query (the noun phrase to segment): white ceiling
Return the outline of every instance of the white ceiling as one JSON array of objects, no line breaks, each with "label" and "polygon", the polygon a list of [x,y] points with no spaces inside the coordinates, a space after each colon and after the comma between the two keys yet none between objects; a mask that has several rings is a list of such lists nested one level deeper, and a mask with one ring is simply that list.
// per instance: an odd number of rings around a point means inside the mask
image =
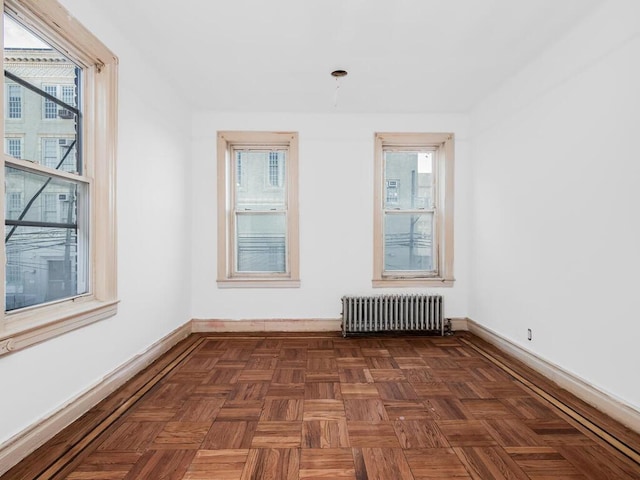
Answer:
[{"label": "white ceiling", "polygon": [[[436,112],[467,112],[490,92],[564,35],[569,29],[601,4],[603,0],[217,0],[184,0],[180,2],[149,0],[111,0],[104,3],[105,12],[176,87],[175,92],[198,109],[225,111],[350,112],[377,113]],[[329,73],[338,68],[348,70],[349,75],[341,81],[335,106],[336,81]]]}]

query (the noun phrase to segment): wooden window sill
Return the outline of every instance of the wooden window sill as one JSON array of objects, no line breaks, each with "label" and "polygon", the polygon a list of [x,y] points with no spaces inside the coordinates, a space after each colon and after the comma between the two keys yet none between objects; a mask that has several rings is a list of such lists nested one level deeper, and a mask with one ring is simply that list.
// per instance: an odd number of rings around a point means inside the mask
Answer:
[{"label": "wooden window sill", "polygon": [[227,279],[223,280],[218,280],[217,284],[219,288],[299,288],[301,283],[300,280],[284,279]]},{"label": "wooden window sill", "polygon": [[372,280],[372,287],[377,288],[388,288],[417,287],[453,287],[455,279],[431,278],[428,279],[424,278],[417,278],[415,279],[376,279]]},{"label": "wooden window sill", "polygon": [[7,354],[27,347],[70,331],[112,316],[116,314],[118,301],[100,301],[92,299],[86,301],[66,302],[56,305],[14,314],[8,314],[5,318],[5,326],[0,331],[0,355]]}]

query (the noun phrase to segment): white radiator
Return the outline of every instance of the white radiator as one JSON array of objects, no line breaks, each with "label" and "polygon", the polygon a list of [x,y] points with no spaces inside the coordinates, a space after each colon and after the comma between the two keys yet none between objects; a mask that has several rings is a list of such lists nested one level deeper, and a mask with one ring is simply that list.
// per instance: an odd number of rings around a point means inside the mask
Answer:
[{"label": "white radiator", "polygon": [[342,336],[385,332],[398,333],[445,334],[445,327],[443,319],[443,297],[439,295],[432,295],[417,294],[413,295],[342,296]]}]

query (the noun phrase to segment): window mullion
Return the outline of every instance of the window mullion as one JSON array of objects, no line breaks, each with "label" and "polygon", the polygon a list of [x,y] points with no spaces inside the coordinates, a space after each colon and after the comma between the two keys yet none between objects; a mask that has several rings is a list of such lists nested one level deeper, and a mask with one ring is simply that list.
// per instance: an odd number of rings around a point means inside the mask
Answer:
[{"label": "window mullion", "polygon": [[53,169],[37,163],[12,157],[5,153],[4,155],[5,165],[29,172],[37,173],[43,175],[51,177],[58,178],[75,182],[91,184],[91,178],[83,175]]},{"label": "window mullion", "polygon": [[436,213],[436,208],[414,209],[389,208],[388,208],[383,209],[383,214],[411,214]]}]

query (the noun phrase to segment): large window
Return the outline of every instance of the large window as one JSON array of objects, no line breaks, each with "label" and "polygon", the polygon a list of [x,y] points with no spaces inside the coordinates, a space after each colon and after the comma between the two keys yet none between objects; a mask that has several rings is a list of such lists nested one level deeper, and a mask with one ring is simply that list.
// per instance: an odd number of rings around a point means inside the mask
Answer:
[{"label": "large window", "polygon": [[5,238],[3,255],[6,259],[3,301],[5,314],[0,323],[0,355],[111,315],[116,311],[114,175],[115,171],[116,97],[117,58],[56,3],[9,0],[4,2],[3,66],[6,97],[4,132]]},{"label": "large window", "polygon": [[451,286],[453,278],[453,134],[377,133],[375,139],[375,167],[374,272],[373,285],[377,287],[400,286]]},{"label": "large window", "polygon": [[297,133],[242,132],[218,132],[218,230],[218,284],[224,287],[299,286],[298,252],[297,183]]}]

